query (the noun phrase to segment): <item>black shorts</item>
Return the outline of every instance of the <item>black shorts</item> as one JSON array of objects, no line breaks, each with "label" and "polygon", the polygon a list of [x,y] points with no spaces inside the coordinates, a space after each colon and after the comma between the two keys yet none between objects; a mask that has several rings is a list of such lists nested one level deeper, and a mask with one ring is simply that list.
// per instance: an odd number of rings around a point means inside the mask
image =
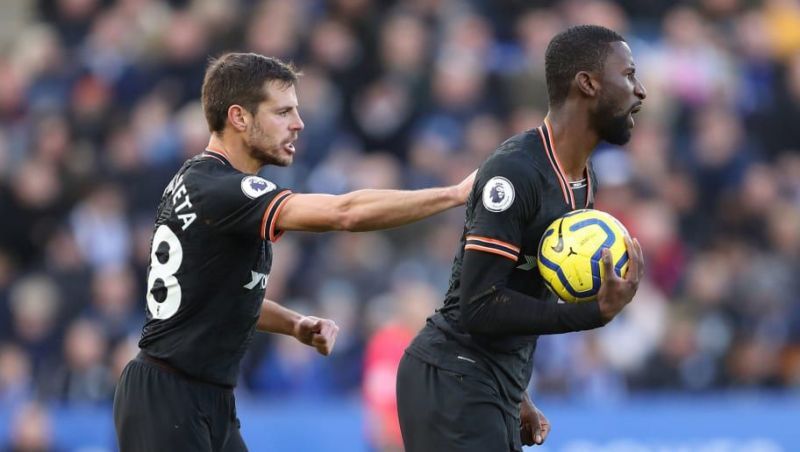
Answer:
[{"label": "black shorts", "polygon": [[440,452],[457,451],[461,452],[522,451],[519,433],[519,420],[505,411],[491,384],[475,376],[449,371],[429,364],[412,355],[405,353],[399,365],[397,380],[397,403],[401,430],[406,452]]},{"label": "black shorts", "polygon": [[123,369],[115,394],[113,412],[118,444],[120,452],[157,451],[247,451],[246,447],[241,437],[236,413],[233,389],[192,380],[147,359],[141,353]]}]

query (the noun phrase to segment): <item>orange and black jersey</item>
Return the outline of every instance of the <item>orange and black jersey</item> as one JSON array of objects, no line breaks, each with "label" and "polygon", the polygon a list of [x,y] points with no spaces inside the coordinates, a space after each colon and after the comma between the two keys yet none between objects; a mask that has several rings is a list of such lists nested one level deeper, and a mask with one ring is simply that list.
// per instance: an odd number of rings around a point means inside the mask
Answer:
[{"label": "orange and black jersey", "polygon": [[466,372],[477,369],[488,372],[508,390],[507,398],[511,404],[517,403],[531,375],[533,353],[538,335],[582,330],[602,326],[597,303],[559,304],[556,298],[546,287],[537,269],[536,258],[540,238],[550,223],[569,211],[593,206],[595,179],[589,166],[584,173],[584,181],[568,181],[554,150],[548,123],[542,126],[512,137],[501,145],[484,163],[478,171],[475,184],[467,202],[466,219],[460,248],[454,260],[449,288],[442,307],[428,319],[427,325],[408,349],[410,353],[432,364],[455,371]]},{"label": "orange and black jersey", "polygon": [[253,336],[272,262],[271,244],[282,234],[275,227],[277,217],[291,192],[257,176],[242,173],[231,166],[224,154],[209,149],[185,162],[164,191],[158,210],[154,228],[148,274],[146,320],[139,345],[146,354],[162,360],[178,370],[196,379],[226,386],[234,386],[238,377],[240,361]]}]

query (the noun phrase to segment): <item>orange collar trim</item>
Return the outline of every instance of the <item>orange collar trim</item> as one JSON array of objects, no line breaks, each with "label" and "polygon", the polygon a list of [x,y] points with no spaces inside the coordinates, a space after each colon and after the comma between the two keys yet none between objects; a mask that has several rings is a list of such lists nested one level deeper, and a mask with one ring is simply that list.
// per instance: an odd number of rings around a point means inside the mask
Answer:
[{"label": "orange collar trim", "polygon": [[[559,160],[554,142],[554,137],[549,119],[545,117],[544,125],[539,127],[540,133],[545,151],[556,174],[565,197],[565,202],[574,210],[576,207],[575,197],[570,182],[567,177]],[[585,177],[587,182],[587,193],[585,207],[589,207],[593,200],[591,180],[590,173],[587,162],[587,166],[584,170]]]}]

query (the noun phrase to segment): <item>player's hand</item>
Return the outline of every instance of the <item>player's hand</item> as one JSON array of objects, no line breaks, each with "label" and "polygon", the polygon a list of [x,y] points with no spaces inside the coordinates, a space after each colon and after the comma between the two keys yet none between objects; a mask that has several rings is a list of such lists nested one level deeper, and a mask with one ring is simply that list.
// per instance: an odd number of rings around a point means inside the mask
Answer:
[{"label": "player's hand", "polygon": [[477,168],[456,186],[456,198],[459,200],[459,204],[465,204],[474,184],[477,172]]},{"label": "player's hand", "polygon": [[311,316],[303,316],[296,324],[294,330],[294,336],[302,343],[313,347],[321,354],[326,356],[330,354],[333,349],[339,329],[333,320],[319,318]]},{"label": "player's hand", "polygon": [[551,427],[549,421],[544,415],[530,400],[526,395],[520,405],[520,436],[522,444],[527,446],[534,445],[540,445],[544,443],[550,431]]},{"label": "player's hand", "polygon": [[630,260],[625,278],[621,278],[614,272],[612,259],[610,253],[607,249],[603,249],[602,262],[604,269],[604,278],[598,294],[598,302],[603,322],[608,323],[632,300],[644,275],[644,263],[642,250],[638,240],[625,236],[625,242]]}]

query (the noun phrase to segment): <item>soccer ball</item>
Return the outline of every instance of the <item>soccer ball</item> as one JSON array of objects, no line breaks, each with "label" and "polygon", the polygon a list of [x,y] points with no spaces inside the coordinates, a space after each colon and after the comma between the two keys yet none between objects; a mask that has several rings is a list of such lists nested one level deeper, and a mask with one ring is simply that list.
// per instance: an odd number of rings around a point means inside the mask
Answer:
[{"label": "soccer ball", "polygon": [[610,250],[615,273],[621,277],[627,273],[629,257],[624,239],[628,234],[626,228],[609,213],[593,209],[583,209],[570,212],[557,219],[547,228],[540,241],[538,252],[538,269],[547,286],[561,299],[567,302],[582,302],[595,300],[605,273],[601,260],[603,247]]}]

